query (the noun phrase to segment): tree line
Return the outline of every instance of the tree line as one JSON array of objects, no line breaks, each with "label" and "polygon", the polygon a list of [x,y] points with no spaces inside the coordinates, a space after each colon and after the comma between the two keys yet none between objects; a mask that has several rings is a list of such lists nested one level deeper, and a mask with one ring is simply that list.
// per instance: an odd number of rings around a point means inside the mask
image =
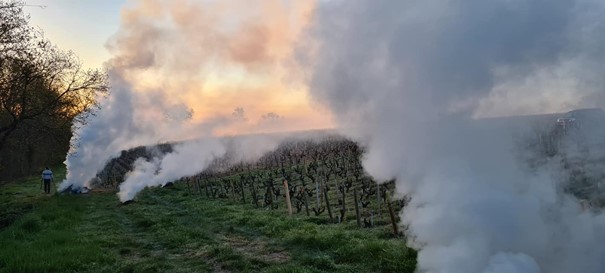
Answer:
[{"label": "tree line", "polygon": [[69,150],[69,141],[72,135],[71,126],[75,120],[85,121],[87,115],[93,114],[98,96],[108,92],[107,73],[100,69],[85,69],[76,55],[70,51],[61,50],[44,37],[42,32],[29,24],[29,17],[23,10],[26,3],[19,0],[0,0],[0,183],[41,170],[43,166],[60,164]]}]

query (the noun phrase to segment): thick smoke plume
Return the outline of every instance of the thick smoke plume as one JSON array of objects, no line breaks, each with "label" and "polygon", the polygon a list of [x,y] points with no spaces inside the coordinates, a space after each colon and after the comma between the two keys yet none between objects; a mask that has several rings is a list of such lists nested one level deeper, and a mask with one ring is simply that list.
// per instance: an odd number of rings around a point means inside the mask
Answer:
[{"label": "thick smoke plume", "polygon": [[225,153],[224,146],[215,139],[211,138],[207,138],[202,140],[198,140],[176,145],[173,147],[173,151],[165,155],[160,155],[149,160],[141,158],[136,161],[134,165],[134,170],[129,173],[126,179],[120,186],[119,197],[122,202],[132,200],[138,192],[147,187],[159,186],[178,179],[184,176],[191,176],[196,174],[207,167],[217,158],[223,157]]},{"label": "thick smoke plume", "polygon": [[279,144],[286,140],[294,140],[298,138],[315,139],[320,137],[308,133],[293,135],[286,133],[278,134],[267,134],[245,135],[219,138],[211,137],[174,144],[171,152],[165,154],[158,152],[149,160],[141,158],[136,161],[133,170],[126,175],[126,180],[120,185],[119,198],[121,202],[132,200],[136,194],[146,187],[160,186],[183,177],[193,176],[209,167],[215,160],[219,159],[233,165],[241,163],[252,163],[267,153],[276,149]]},{"label": "thick smoke plume", "polygon": [[409,243],[419,249],[419,272],[478,273],[522,272],[527,273],[605,272],[605,218],[603,214],[582,210],[576,198],[562,192],[561,179],[564,171],[556,157],[533,169],[524,161],[515,137],[531,133],[530,124],[503,119],[476,120],[482,117],[561,112],[575,108],[604,106],[605,24],[605,2],[593,0],[550,1],[502,0],[493,1],[473,0],[439,1],[435,0],[389,1],[335,0],[324,2],[318,9],[312,31],[317,47],[305,59],[311,67],[311,88],[313,96],[330,108],[345,132],[368,147],[363,167],[378,180],[396,178],[399,194],[411,196],[411,202],[403,211],[402,220]]},{"label": "thick smoke plume", "polygon": [[[114,57],[107,63],[112,87],[110,95],[100,99],[101,109],[84,123],[74,125],[74,137],[71,142],[73,149],[66,160],[68,174],[60,189],[89,187],[95,176],[111,158],[116,157],[123,150],[143,145],[171,142],[178,142],[171,153],[137,161],[135,168],[120,187],[119,197],[123,201],[130,200],[144,187],[161,185],[170,181],[202,171],[213,159],[223,156],[230,146],[240,146],[237,158],[249,160],[261,156],[260,152],[276,146],[279,139],[263,139],[249,138],[237,145],[217,140],[217,135],[226,134],[255,133],[280,130],[309,129],[302,117],[272,119],[269,123],[265,114],[279,112],[284,109],[271,109],[281,99],[278,91],[288,89],[287,71],[294,68],[295,62],[288,61],[291,55],[292,44],[308,22],[315,2],[253,1],[189,1],[140,0],[131,2],[122,12],[122,24],[119,31],[107,44]],[[289,77],[293,83],[298,80]]]}]

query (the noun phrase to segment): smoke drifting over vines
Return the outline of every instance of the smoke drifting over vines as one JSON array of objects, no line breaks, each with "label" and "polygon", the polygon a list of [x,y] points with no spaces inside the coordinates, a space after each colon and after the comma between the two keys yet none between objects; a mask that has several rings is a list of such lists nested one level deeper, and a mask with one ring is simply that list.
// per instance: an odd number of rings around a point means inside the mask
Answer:
[{"label": "smoke drifting over vines", "polygon": [[419,249],[419,272],[603,272],[605,264],[600,257],[605,253],[605,216],[580,210],[577,199],[561,191],[560,178],[562,170],[557,157],[531,171],[519,157],[514,135],[527,135],[529,124],[515,124],[493,120],[474,120],[481,117],[562,112],[575,108],[604,106],[604,81],[601,75],[605,58],[605,21],[602,17],[605,7],[602,1],[327,1],[318,8],[312,31],[319,48],[310,56],[311,92],[316,99],[330,108],[343,131],[367,146],[368,152],[364,159],[364,168],[378,180],[397,179],[399,193],[411,196],[411,202],[401,215],[409,243]]},{"label": "smoke drifting over vines", "polygon": [[[462,273],[543,272],[561,273],[574,272],[598,273],[605,271],[605,217],[600,213],[582,209],[576,197],[563,190],[563,180],[569,176],[559,155],[534,164],[528,164],[532,151],[519,144],[519,138],[531,134],[533,124],[486,117],[564,112],[578,107],[605,107],[605,18],[605,2],[594,0],[523,1],[519,0],[387,1],[338,0],[324,1],[149,1],[136,1],[124,10],[122,28],[108,44],[115,57],[108,64],[113,88],[110,96],[101,99],[101,109],[87,123],[74,125],[73,153],[67,157],[68,176],[60,188],[89,186],[89,182],[110,158],[131,147],[179,141],[170,153],[138,161],[120,188],[120,201],[129,201],[144,187],[155,186],[202,171],[214,159],[234,151],[236,160],[254,160],[277,146],[281,138],[251,138],[227,142],[216,137],[222,132],[243,133],[258,130],[283,129],[286,119],[293,129],[308,129],[283,109],[267,109],[256,104],[265,101],[291,102],[270,96],[266,90],[285,87],[306,88],[313,100],[329,110],[340,130],[364,146],[363,168],[379,181],[396,179],[398,194],[411,197],[401,216],[409,244],[419,250],[418,272]],[[222,111],[213,110],[218,98],[239,103],[221,105]],[[586,133],[604,135],[601,128],[588,128]],[[566,154],[583,153],[579,148],[567,147]]]}]

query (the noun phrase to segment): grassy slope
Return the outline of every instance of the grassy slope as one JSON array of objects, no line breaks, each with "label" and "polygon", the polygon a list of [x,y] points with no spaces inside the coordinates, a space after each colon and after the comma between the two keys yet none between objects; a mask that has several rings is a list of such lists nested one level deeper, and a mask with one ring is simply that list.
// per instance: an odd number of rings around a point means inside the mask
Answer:
[{"label": "grassy slope", "polygon": [[[0,252],[0,272],[293,272],[413,272],[416,264],[416,252],[406,247],[403,240],[389,238],[388,231],[383,229],[357,229],[353,223],[338,225],[327,225],[324,218],[304,217],[287,217],[283,210],[269,211],[227,201],[211,200],[188,194],[183,184],[177,184],[175,188],[146,190],[137,198],[137,202],[126,206],[120,205],[114,193],[97,193],[85,195],[46,196],[42,192],[37,176],[5,185],[0,188]],[[58,173],[56,178],[61,179],[62,173]]]}]

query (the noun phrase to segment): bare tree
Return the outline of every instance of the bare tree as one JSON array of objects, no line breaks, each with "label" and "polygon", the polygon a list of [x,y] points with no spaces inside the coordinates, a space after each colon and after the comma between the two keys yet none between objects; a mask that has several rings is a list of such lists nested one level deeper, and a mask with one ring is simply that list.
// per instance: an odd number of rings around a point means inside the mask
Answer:
[{"label": "bare tree", "polygon": [[6,1],[0,0],[0,152],[15,131],[24,126],[34,127],[39,132],[48,127],[69,127],[74,118],[83,118],[82,113],[86,113],[94,106],[98,95],[107,92],[108,88],[106,71],[91,69],[84,69],[80,61],[73,52],[63,51],[59,49],[43,37],[41,32],[28,25],[28,18],[22,11],[24,3],[20,1]]}]

